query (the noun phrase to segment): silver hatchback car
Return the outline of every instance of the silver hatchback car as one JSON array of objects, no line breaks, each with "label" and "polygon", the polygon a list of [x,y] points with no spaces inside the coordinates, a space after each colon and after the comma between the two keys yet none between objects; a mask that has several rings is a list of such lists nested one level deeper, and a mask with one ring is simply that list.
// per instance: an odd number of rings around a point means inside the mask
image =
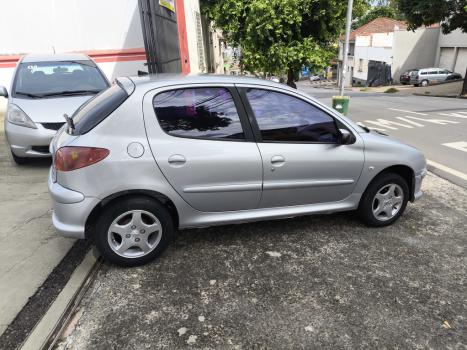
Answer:
[{"label": "silver hatchback car", "polygon": [[8,97],[8,104],[5,122],[5,134],[10,147],[13,160],[18,164],[23,164],[30,158],[50,157],[49,146],[51,140],[57,131],[64,124],[63,113],[71,114],[81,105],[89,99],[110,85],[102,72],[94,62],[86,55],[77,53],[71,54],[52,54],[30,55],[23,56],[19,62],[14,74],[10,93],[9,95],[5,87],[0,87],[0,96]]},{"label": "silver hatchback car", "polygon": [[228,76],[162,76],[157,77],[121,78],[112,86],[81,106],[54,138],[51,144],[53,159],[49,180],[49,188],[53,201],[53,224],[61,234],[72,237],[93,239],[104,257],[115,264],[133,266],[151,261],[165,249],[178,229],[273,219],[312,214],[356,210],[363,221],[370,226],[384,226],[392,223],[400,217],[409,201],[414,201],[422,195],[421,184],[426,172],[426,160],[418,150],[386,136],[363,128],[305,94],[277,83],[261,80]]}]

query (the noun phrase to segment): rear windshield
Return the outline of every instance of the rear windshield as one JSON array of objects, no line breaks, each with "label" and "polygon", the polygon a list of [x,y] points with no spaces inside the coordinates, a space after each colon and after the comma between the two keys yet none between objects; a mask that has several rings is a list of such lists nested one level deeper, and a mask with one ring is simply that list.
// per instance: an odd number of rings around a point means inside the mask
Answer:
[{"label": "rear windshield", "polygon": [[75,128],[71,132],[72,135],[81,135],[87,133],[101,122],[123,103],[128,97],[128,93],[115,82],[111,87],[103,91],[85,103],[74,113],[72,117]]},{"label": "rear windshield", "polygon": [[108,83],[93,61],[86,60],[80,61],[65,61],[35,62],[21,63],[18,67],[14,82],[13,93],[15,97],[22,98],[38,98],[57,97],[75,95],[89,95],[96,94],[109,86]]}]

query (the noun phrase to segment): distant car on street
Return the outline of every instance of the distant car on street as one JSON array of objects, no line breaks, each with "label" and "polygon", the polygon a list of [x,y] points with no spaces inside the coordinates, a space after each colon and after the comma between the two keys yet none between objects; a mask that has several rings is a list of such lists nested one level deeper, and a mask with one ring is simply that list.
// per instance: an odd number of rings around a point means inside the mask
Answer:
[{"label": "distant car on street", "polygon": [[120,265],[132,266],[147,263],[162,253],[172,240],[177,229],[283,218],[304,215],[355,210],[367,225],[378,227],[390,225],[402,215],[408,202],[422,197],[421,184],[427,170],[424,156],[420,151],[390,137],[359,126],[336,111],[295,89],[266,80],[211,75],[191,76],[159,76],[119,78],[114,85],[81,106],[59,131],[51,143],[53,158],[48,184],[53,203],[53,225],[64,236],[93,239],[102,254],[107,260]]},{"label": "distant car on street", "polygon": [[401,75],[399,80],[402,85],[406,85],[410,84],[410,76],[412,72],[416,72],[420,69],[416,68],[413,68],[415,69],[410,69],[406,71]]},{"label": "distant car on street", "polygon": [[424,68],[417,71],[411,72],[410,77],[410,84],[417,86],[427,86],[431,84],[435,84],[449,80],[453,80],[462,78],[462,74],[456,73],[444,68]]},{"label": "distant car on street", "polygon": [[313,82],[314,81],[318,81],[325,80],[325,79],[324,75],[318,74],[312,74],[314,75],[310,75],[309,80]]},{"label": "distant car on street", "polygon": [[58,130],[65,123],[64,114],[73,114],[76,109],[90,98],[108,87],[109,83],[103,73],[89,57],[83,54],[51,54],[47,55],[26,55],[19,62],[15,70],[10,95],[5,87],[0,87],[0,95],[9,98],[5,120],[5,133],[14,161],[18,164],[24,164],[28,158],[46,157],[50,156],[49,149],[50,141]]}]

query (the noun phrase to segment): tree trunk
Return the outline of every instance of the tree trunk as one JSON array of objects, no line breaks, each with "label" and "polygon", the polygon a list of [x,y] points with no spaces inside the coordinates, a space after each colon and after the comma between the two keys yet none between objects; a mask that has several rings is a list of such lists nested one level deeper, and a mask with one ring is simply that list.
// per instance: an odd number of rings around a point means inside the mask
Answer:
[{"label": "tree trunk", "polygon": [[296,89],[297,87],[294,81],[295,76],[294,71],[292,68],[288,68],[287,75],[287,85],[291,87]]},{"label": "tree trunk", "polygon": [[461,95],[467,95],[467,68],[466,71],[464,79],[463,87],[461,93]]}]

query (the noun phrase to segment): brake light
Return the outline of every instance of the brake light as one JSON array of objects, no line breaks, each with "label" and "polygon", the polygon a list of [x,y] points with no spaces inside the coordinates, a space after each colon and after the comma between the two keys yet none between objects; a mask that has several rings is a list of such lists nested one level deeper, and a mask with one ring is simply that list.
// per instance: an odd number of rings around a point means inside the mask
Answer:
[{"label": "brake light", "polygon": [[57,150],[55,156],[55,162],[56,170],[61,171],[70,171],[82,168],[96,163],[102,160],[107,157],[110,152],[108,149],[100,148],[86,147],[71,146],[67,147],[63,147]]}]

